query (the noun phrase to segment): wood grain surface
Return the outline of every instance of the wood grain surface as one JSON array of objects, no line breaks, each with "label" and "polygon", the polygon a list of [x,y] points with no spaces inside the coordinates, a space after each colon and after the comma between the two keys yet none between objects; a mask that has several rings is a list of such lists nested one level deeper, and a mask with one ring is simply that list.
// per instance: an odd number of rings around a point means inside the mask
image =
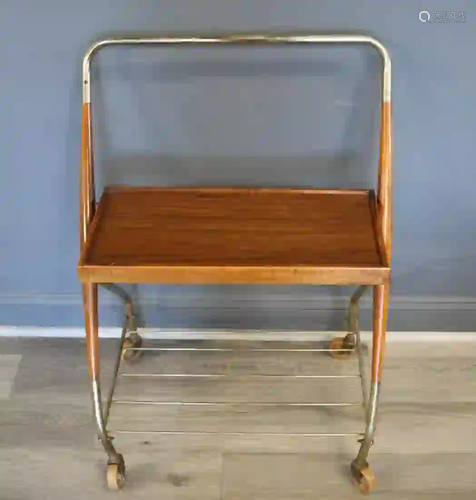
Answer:
[{"label": "wood grain surface", "polygon": [[380,150],[380,163],[378,177],[378,210],[382,235],[386,250],[388,262],[390,263],[392,251],[393,210],[393,187],[392,164],[392,130],[391,115],[392,109],[390,101],[382,103],[381,127]]},{"label": "wood grain surface", "polygon": [[373,214],[374,202],[370,191],[346,191],[224,188],[160,188],[125,187],[106,189],[92,224],[79,267],[81,281],[103,282],[252,283],[379,284],[387,281],[389,273]]},{"label": "wood grain surface", "polygon": [[85,242],[89,225],[94,215],[95,205],[94,160],[93,152],[92,121],[90,104],[83,104],[82,109],[82,128],[81,151],[80,188],[80,243],[82,248]]}]

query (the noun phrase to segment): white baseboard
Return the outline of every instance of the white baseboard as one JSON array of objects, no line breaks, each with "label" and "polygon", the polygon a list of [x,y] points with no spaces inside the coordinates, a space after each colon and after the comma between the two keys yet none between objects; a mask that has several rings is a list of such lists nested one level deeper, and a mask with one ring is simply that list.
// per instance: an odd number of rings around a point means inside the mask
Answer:
[{"label": "white baseboard", "polygon": [[[146,338],[168,340],[215,340],[276,341],[280,340],[287,341],[316,341],[328,339],[334,336],[345,333],[337,331],[281,331],[235,330],[224,329],[216,330],[168,329],[152,328],[141,329],[141,334]],[[0,326],[0,337],[53,338],[84,338],[85,333],[83,328],[38,327]],[[387,342],[476,342],[476,332],[416,332],[406,331],[387,333]],[[117,327],[100,328],[99,334],[101,338],[117,338],[121,333],[121,329]],[[371,332],[365,331],[361,333],[364,340],[370,340]]]}]

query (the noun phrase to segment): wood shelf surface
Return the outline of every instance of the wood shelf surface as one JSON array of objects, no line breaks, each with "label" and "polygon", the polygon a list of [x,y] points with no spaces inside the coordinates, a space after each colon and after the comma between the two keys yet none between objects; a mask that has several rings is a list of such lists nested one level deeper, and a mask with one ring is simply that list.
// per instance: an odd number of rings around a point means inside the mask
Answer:
[{"label": "wood shelf surface", "polygon": [[170,188],[127,187],[107,187],[96,210],[78,267],[79,277],[84,282],[190,283],[379,284],[389,279],[389,271],[376,222],[375,192],[366,190],[318,190],[255,188]]}]

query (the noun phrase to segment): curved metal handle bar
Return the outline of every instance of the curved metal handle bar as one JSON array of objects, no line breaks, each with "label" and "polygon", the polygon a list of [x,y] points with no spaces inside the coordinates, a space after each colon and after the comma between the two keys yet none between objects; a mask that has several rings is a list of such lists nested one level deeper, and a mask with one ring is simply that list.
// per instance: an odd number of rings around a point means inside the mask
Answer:
[{"label": "curved metal handle bar", "polygon": [[91,99],[91,87],[90,70],[92,56],[104,47],[121,45],[130,46],[142,45],[173,46],[201,46],[220,45],[243,46],[341,44],[367,44],[376,49],[382,57],[383,65],[382,90],[382,117],[380,162],[377,203],[378,215],[385,249],[387,266],[390,262],[392,221],[391,208],[391,113],[390,109],[391,95],[391,61],[388,51],[380,41],[368,35],[296,33],[281,34],[265,33],[245,34],[199,35],[167,35],[155,37],[124,37],[103,39],[93,44],[85,54],[83,62],[83,146],[81,202],[81,244],[85,244],[88,227],[95,209],[94,190],[94,176],[91,119],[90,103]]},{"label": "curved metal handle bar", "polygon": [[110,38],[101,40],[93,44],[85,54],[83,62],[83,103],[90,103],[90,67],[92,56],[102,48],[115,45],[158,45],[166,46],[189,45],[195,46],[206,45],[295,45],[318,44],[367,44],[373,46],[381,55],[383,62],[383,72],[382,93],[383,101],[391,101],[391,61],[388,51],[382,43],[373,37],[364,35],[312,34],[314,33],[302,34],[295,33],[283,34],[264,33],[262,34],[234,34],[212,35],[187,35],[181,36],[175,35],[145,38],[139,37]]}]

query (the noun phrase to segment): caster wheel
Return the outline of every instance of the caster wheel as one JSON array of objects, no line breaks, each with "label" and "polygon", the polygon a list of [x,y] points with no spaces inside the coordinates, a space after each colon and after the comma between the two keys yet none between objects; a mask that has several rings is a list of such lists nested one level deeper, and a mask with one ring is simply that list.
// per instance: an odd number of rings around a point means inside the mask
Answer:
[{"label": "caster wheel", "polygon": [[110,490],[120,490],[124,487],[126,479],[126,475],[125,466],[123,459],[122,458],[121,463],[117,464],[115,463],[111,463],[107,465],[107,485]]},{"label": "caster wheel", "polygon": [[355,483],[361,492],[361,493],[366,494],[370,493],[374,489],[375,483],[375,477],[373,471],[367,465],[359,469],[355,469],[352,465],[351,468],[352,478],[354,483]]},{"label": "caster wheel", "polygon": [[140,348],[142,345],[142,338],[138,335],[134,335],[134,338],[128,337],[124,340],[122,353],[121,358],[123,361],[131,363],[137,362],[142,356],[142,351],[133,350],[129,348]]},{"label": "caster wheel", "polygon": [[346,349],[347,347],[344,342],[345,338],[341,337],[336,337],[330,341],[329,348],[333,350],[329,352],[330,356],[335,359],[340,360],[345,360],[349,359],[353,352],[353,350],[343,351],[339,351],[336,349]]}]

